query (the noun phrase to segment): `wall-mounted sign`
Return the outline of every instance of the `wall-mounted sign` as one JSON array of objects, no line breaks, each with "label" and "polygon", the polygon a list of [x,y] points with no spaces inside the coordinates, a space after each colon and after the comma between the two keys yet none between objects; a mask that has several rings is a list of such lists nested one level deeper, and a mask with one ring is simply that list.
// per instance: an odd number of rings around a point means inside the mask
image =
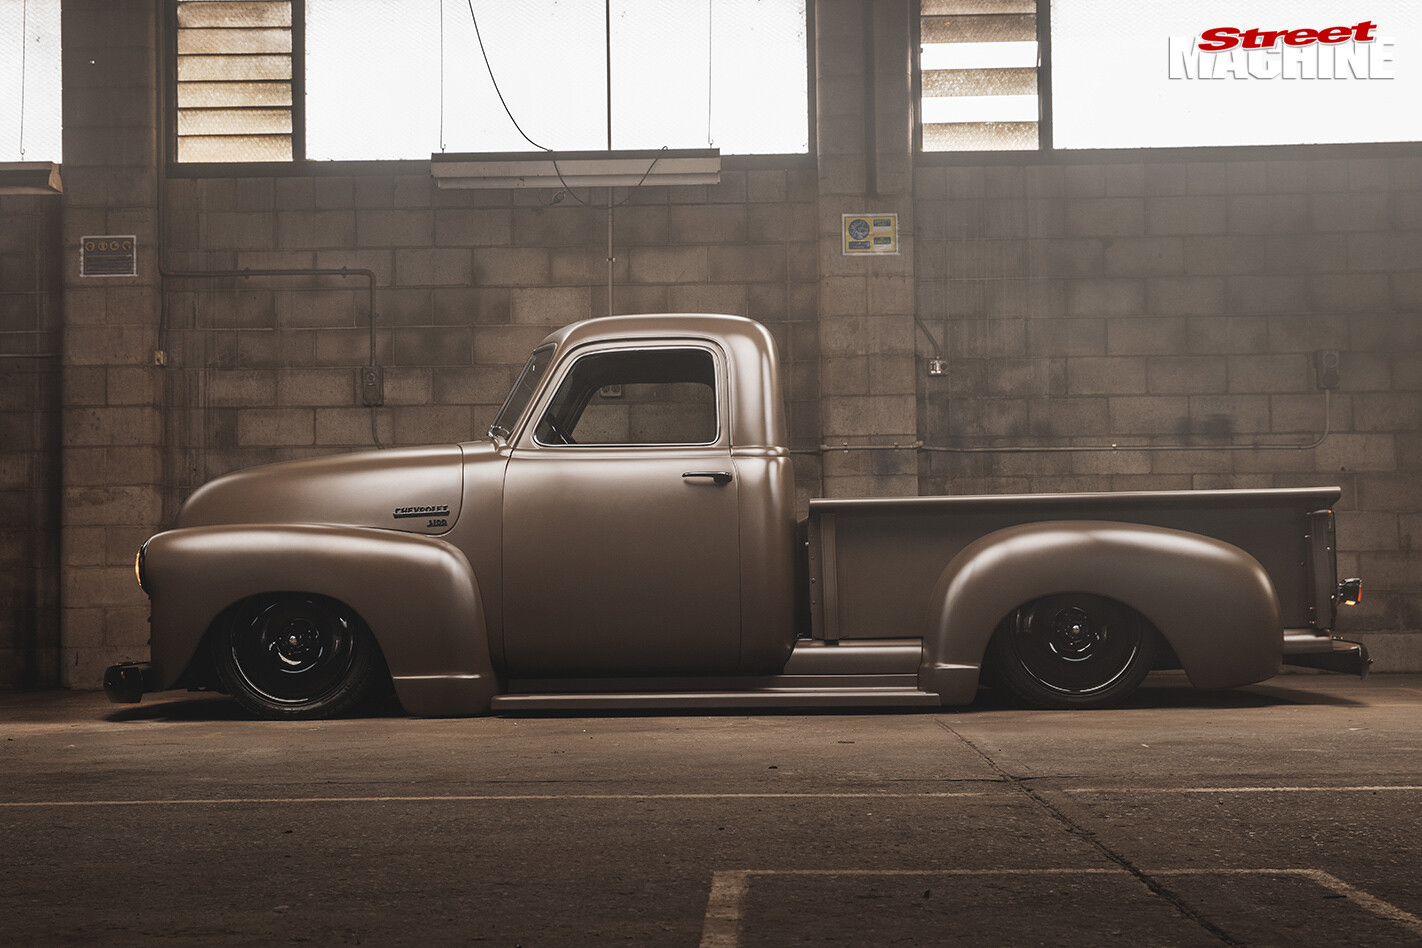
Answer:
[{"label": "wall-mounted sign", "polygon": [[898,254],[897,227],[897,213],[884,214],[842,214],[843,238],[843,251],[844,255],[861,254]]},{"label": "wall-mounted sign", "polygon": [[81,277],[136,276],[136,237],[132,235],[112,236],[86,236],[81,238]]}]

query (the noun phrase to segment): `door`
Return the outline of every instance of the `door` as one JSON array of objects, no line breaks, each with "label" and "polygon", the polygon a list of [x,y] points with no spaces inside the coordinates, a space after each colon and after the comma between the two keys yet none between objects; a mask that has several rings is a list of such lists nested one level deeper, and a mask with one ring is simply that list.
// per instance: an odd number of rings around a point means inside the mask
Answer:
[{"label": "door", "polygon": [[504,499],[504,650],[509,674],[514,677],[656,675],[734,672],[738,663],[740,639],[738,484],[731,458],[723,356],[707,345],[600,345],[572,355],[521,435],[507,467]]}]

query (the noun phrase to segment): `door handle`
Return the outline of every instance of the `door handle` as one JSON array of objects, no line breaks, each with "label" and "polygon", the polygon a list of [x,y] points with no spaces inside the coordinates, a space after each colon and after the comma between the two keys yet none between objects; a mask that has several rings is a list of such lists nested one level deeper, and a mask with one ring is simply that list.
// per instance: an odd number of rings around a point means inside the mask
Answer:
[{"label": "door handle", "polygon": [[730,472],[722,471],[692,471],[683,473],[682,478],[708,478],[714,481],[715,484],[724,486],[732,481],[733,476]]}]

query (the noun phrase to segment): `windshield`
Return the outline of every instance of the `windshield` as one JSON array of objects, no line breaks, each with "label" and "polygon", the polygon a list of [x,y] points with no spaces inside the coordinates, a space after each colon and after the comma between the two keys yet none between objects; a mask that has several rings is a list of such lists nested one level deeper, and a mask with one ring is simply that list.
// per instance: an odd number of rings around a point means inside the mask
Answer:
[{"label": "windshield", "polygon": [[534,350],[493,422],[488,430],[489,434],[507,439],[541,382],[551,362],[555,347],[550,344]]}]

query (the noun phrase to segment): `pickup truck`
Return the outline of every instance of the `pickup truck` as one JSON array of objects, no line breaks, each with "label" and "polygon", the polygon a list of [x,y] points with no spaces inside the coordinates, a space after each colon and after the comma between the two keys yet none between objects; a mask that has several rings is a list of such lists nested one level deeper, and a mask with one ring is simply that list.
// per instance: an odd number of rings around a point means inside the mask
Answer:
[{"label": "pickup truck", "polygon": [[1041,707],[1080,708],[1118,703],[1154,668],[1181,668],[1197,688],[1225,688],[1269,679],[1284,662],[1363,675],[1367,652],[1330,634],[1338,604],[1357,600],[1361,583],[1336,578],[1333,511],[1338,488],[811,500],[806,522],[798,522],[776,351],[768,330],[750,319],[718,315],[642,315],[587,320],[556,331],[534,350],[484,438],[459,444],[371,451],[274,464],[223,475],[192,493],[172,529],[149,538],[136,557],[137,580],[151,601],[151,661],[109,667],[104,686],[115,702],[174,687],[224,690],[257,716],[302,719],[338,714],[378,689],[391,687],[409,714],[445,716],[531,709],[946,706],[971,703],[984,681]]}]

